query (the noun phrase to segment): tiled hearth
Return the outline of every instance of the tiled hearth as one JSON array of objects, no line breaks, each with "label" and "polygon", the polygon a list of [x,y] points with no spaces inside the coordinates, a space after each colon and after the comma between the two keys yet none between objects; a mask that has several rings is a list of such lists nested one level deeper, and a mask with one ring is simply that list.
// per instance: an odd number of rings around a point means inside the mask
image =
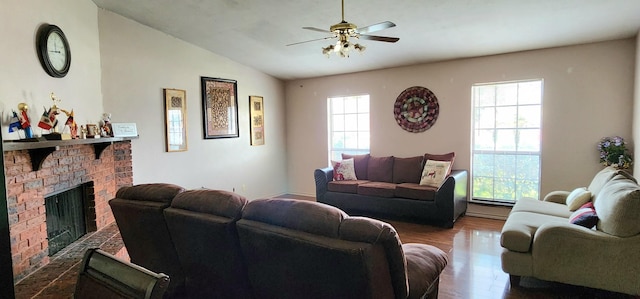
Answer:
[{"label": "tiled hearth", "polygon": [[4,152],[5,172],[7,188],[7,195],[14,280],[18,282],[40,268],[50,263],[53,258],[48,256],[47,232],[44,199],[49,195],[89,182],[93,182],[93,194],[89,200],[87,229],[90,233],[105,228],[115,222],[107,201],[112,199],[119,187],[132,185],[132,165],[131,144],[129,140],[103,144],[105,147],[99,149],[91,144],[76,144],[59,146],[44,158],[40,167],[32,165],[33,150],[14,150]]},{"label": "tiled hearth", "polygon": [[81,261],[86,250],[90,248],[99,248],[124,260],[129,260],[128,254],[121,239],[118,228],[114,222],[108,225],[104,228],[96,232],[90,232],[51,257],[49,263],[18,282],[14,285],[15,299],[32,299],[49,298],[53,299],[68,298],[73,298],[76,283]]}]

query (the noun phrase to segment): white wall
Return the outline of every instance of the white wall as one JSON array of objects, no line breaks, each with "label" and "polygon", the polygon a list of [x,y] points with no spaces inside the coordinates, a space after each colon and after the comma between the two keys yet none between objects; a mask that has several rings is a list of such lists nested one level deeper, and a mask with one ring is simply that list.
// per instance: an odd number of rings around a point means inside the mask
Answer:
[{"label": "white wall", "polygon": [[[289,191],[294,194],[315,195],[313,172],[315,168],[327,166],[327,130],[326,101],[327,97],[368,93],[371,97],[371,153],[378,156],[389,155],[404,157],[432,153],[456,152],[455,169],[470,169],[471,85],[475,83],[544,78],[542,145],[542,169],[541,194],[554,190],[571,190],[576,187],[587,186],[595,173],[600,170],[596,145],[600,138],[605,136],[620,135],[633,145],[631,132],[634,76],[635,38],[607,42],[435,63],[383,70],[286,82]],[[439,118],[432,128],[422,133],[410,133],[403,130],[395,123],[392,109],[396,98],[403,90],[414,85],[428,87],[438,97],[440,108]]]},{"label": "white wall", "polygon": [[[19,138],[17,133],[7,133],[7,126],[11,111],[21,102],[27,103],[34,133],[41,134],[37,124],[44,106],[51,106],[50,93],[54,92],[62,101],[59,107],[74,111],[78,124],[97,123],[103,112],[113,113],[112,122],[137,122],[140,138],[133,141],[133,159],[134,183],[161,182],[173,183],[189,188],[203,187],[232,190],[251,198],[279,195],[287,192],[286,169],[284,83],[272,77],[117,15],[97,8],[93,2],[86,0],[0,0],[0,70],[0,109],[4,125],[1,129],[4,140]],[[200,90],[200,76],[228,78],[238,80],[239,127],[241,138],[203,140]],[[37,28],[44,23],[55,24],[63,30],[69,41],[72,54],[70,71],[65,78],[53,78],[46,74],[39,63],[35,44]],[[163,88],[186,89],[188,116],[188,152],[165,153]],[[248,95],[264,96],[266,145],[251,147],[249,139]],[[67,117],[60,115],[60,120],[63,124]]]},{"label": "white wall", "polygon": [[[24,102],[30,107],[29,114],[34,134],[42,134],[37,124],[43,112],[43,106],[49,107],[53,104],[49,96],[52,91],[63,101],[57,106],[67,110],[74,109],[75,119],[79,124],[98,121],[102,112],[102,97],[100,86],[101,79],[97,13],[97,8],[93,2],[84,0],[59,0],[53,1],[31,0],[0,0],[0,84],[0,110],[2,114],[2,131],[3,139],[18,139],[18,133],[8,133],[7,126],[12,109],[17,111],[18,104]],[[69,41],[71,53],[71,64],[69,72],[64,78],[54,78],[46,74],[39,61],[36,50],[36,32],[43,23],[55,24],[61,28]],[[60,123],[64,124],[67,118],[64,114],[59,116]]]},{"label": "white wall", "polygon": [[[262,73],[197,47],[108,11],[99,9],[100,48],[102,63],[102,88],[105,110],[112,113],[114,122],[136,122],[140,138],[132,142],[134,183],[163,182],[173,183],[189,188],[203,187],[235,191],[250,198],[271,196],[286,193],[286,164],[284,83]],[[202,105],[200,83],[200,76],[233,79],[237,80],[240,138],[212,139],[203,139]],[[163,88],[173,88],[186,90],[188,131],[188,151],[169,153],[165,151]],[[248,106],[249,95],[259,95],[264,97],[265,113],[265,134],[266,144],[262,146],[250,146]]]}]

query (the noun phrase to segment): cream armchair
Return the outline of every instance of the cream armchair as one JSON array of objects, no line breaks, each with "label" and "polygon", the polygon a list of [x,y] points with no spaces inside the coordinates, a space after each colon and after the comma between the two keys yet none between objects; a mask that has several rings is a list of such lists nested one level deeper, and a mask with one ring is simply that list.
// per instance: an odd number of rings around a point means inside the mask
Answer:
[{"label": "cream armchair", "polygon": [[512,286],[517,286],[521,276],[535,277],[539,279],[589,287],[636,295],[640,295],[640,216],[640,187],[634,178],[625,172],[608,167],[596,174],[587,190],[592,193],[592,201],[599,219],[596,226],[592,229],[570,223],[569,219],[573,213],[565,203],[570,191],[558,191],[550,193],[541,201],[530,199],[521,199],[516,203],[503,228],[501,238],[501,244],[504,249],[501,257],[503,271],[510,274]]}]

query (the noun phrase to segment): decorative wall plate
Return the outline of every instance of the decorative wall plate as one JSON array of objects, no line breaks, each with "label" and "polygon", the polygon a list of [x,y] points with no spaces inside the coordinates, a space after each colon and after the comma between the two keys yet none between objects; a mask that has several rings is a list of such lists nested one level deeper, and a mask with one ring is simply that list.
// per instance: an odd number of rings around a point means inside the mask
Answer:
[{"label": "decorative wall plate", "polygon": [[394,105],[394,113],[395,119],[399,126],[405,130],[410,132],[417,133],[427,130],[436,122],[439,112],[439,105],[436,96],[427,88],[419,86],[414,86],[404,90],[397,98]]}]

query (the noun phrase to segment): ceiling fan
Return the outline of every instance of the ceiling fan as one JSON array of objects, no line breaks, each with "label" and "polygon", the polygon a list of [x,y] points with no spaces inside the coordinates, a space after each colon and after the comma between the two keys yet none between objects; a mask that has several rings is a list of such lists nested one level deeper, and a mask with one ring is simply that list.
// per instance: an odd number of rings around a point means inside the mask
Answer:
[{"label": "ceiling fan", "polygon": [[365,50],[365,46],[358,44],[353,44],[349,42],[349,38],[362,39],[385,42],[394,43],[400,39],[396,37],[377,36],[367,34],[396,26],[393,22],[387,21],[359,28],[355,24],[345,21],[344,14],[344,0],[342,0],[342,22],[333,25],[327,30],[314,27],[303,27],[303,29],[333,34],[327,37],[300,42],[289,44],[287,46],[322,40],[337,38],[339,40],[334,44],[322,48],[322,53],[329,57],[332,51],[343,57],[349,57],[349,50],[357,50],[361,52]]}]

